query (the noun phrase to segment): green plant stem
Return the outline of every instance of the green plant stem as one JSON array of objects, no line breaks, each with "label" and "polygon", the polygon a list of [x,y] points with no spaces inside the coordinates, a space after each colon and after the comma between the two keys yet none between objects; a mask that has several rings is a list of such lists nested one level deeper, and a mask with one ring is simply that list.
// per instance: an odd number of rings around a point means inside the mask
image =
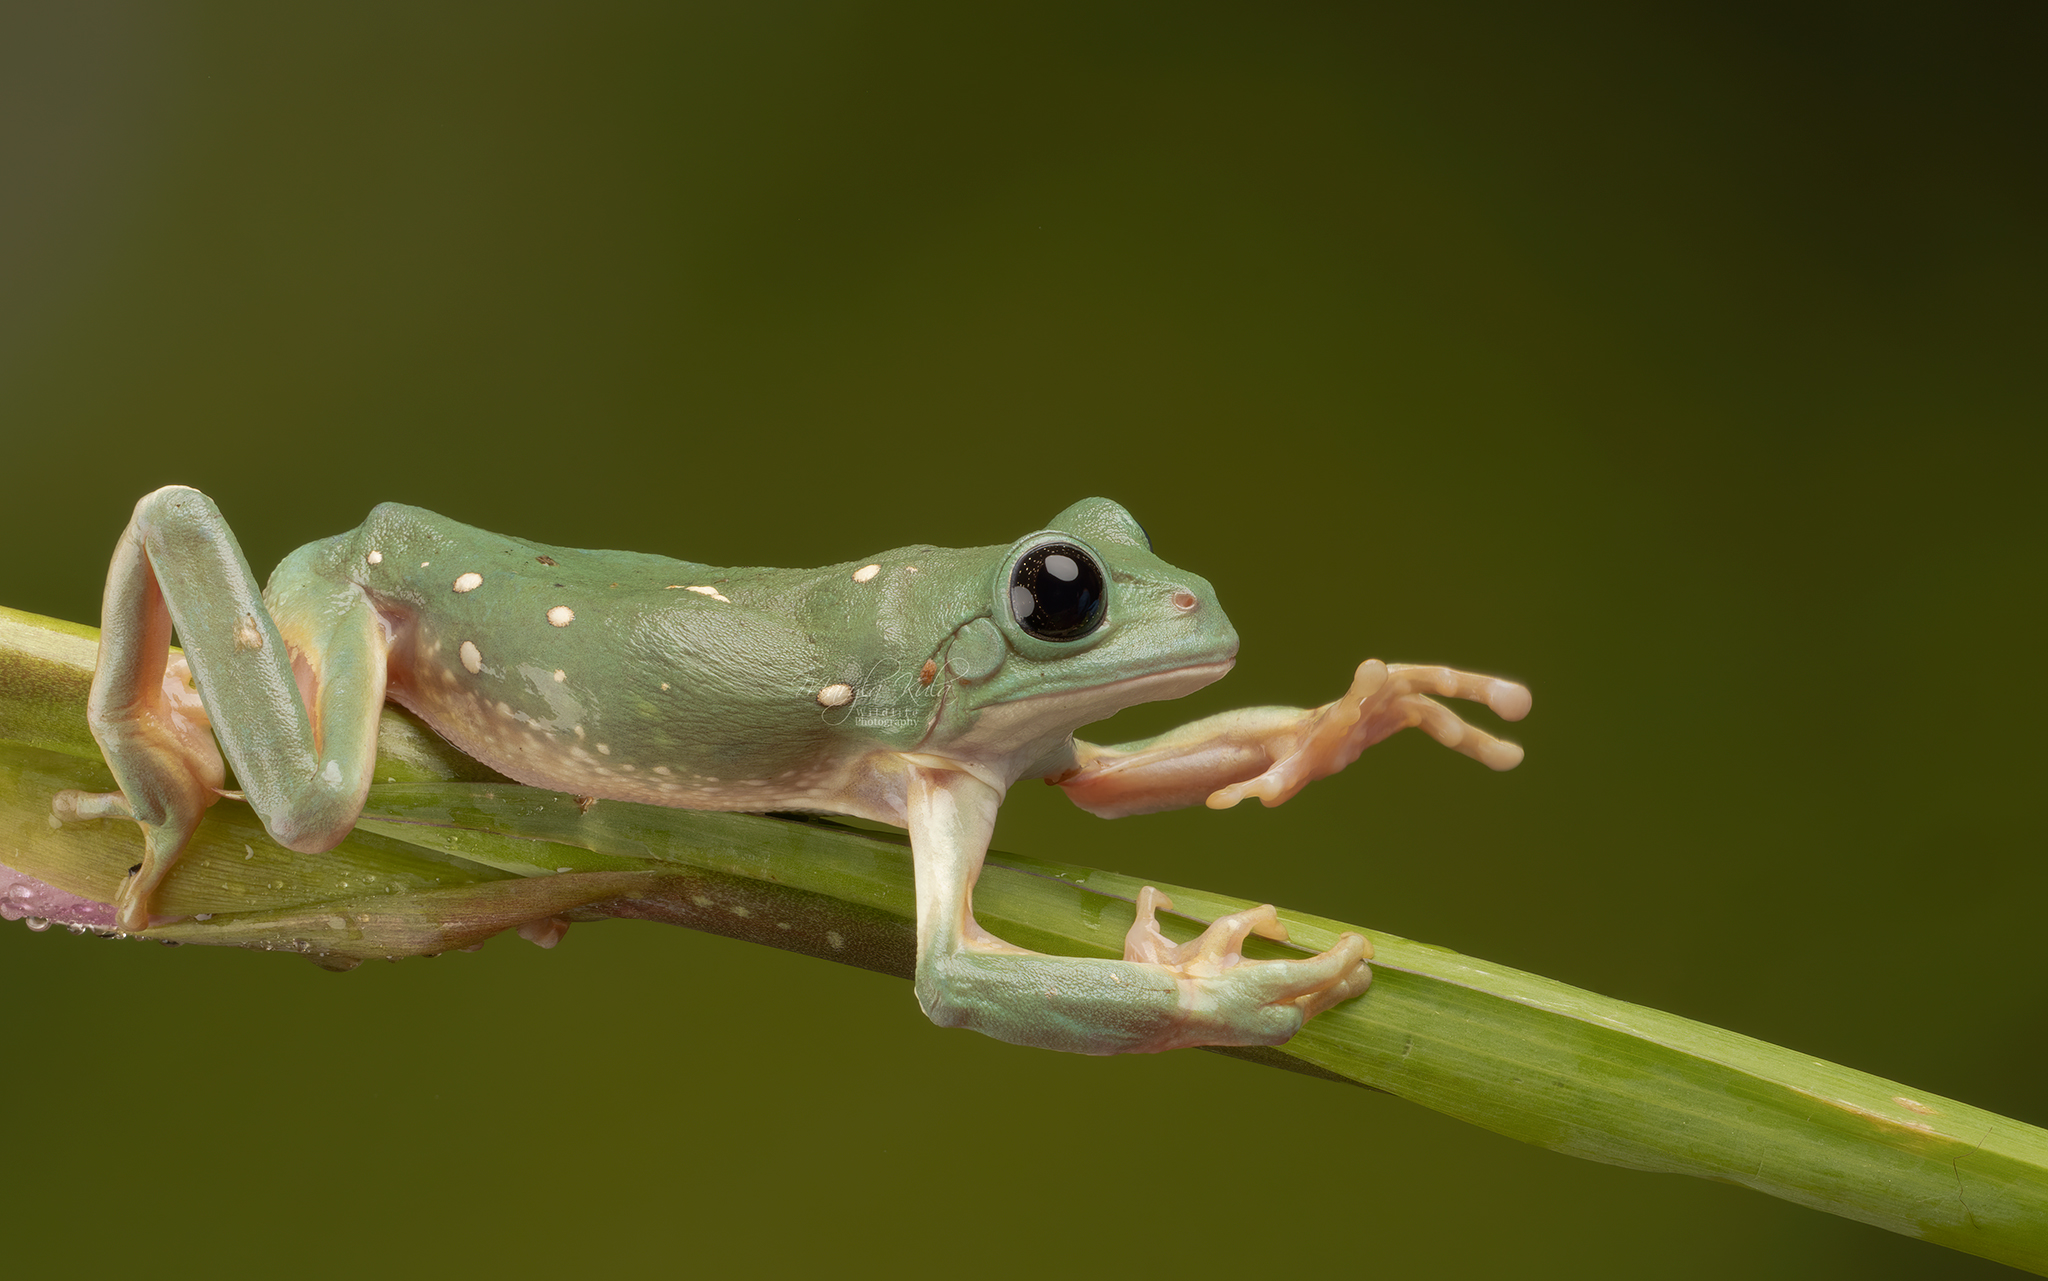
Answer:
[{"label": "green plant stem", "polygon": [[[1375,981],[1367,995],[1319,1017],[1286,1046],[1234,1054],[1256,1061],[1372,1087],[1542,1147],[1622,1166],[1711,1177],[2031,1270],[2048,1273],[2048,1131],[1750,1038],[1383,933],[1365,930],[1375,943]],[[162,892],[160,909],[183,918],[148,930],[147,938],[298,951],[331,966],[468,947],[513,927],[541,940],[565,922],[624,915],[663,920],[907,977],[912,964],[912,874],[902,838],[835,824],[602,802],[586,813],[569,797],[498,780],[395,709],[387,712],[377,783],[356,833],[329,855],[298,856],[273,845],[244,805],[218,804]],[[92,629],[0,609],[0,863],[84,903],[106,904],[140,844],[132,824],[107,822],[51,827],[48,800],[57,789],[112,787],[82,718],[96,648]],[[976,892],[978,915],[1002,937],[1046,952],[1118,956],[1141,881],[1110,873],[993,852]],[[1247,901],[1164,885],[1179,910],[1167,928],[1182,939]],[[1293,943],[1253,951],[1276,957],[1324,948],[1351,925],[1283,911]],[[19,888],[0,888],[0,907],[28,905]]]}]

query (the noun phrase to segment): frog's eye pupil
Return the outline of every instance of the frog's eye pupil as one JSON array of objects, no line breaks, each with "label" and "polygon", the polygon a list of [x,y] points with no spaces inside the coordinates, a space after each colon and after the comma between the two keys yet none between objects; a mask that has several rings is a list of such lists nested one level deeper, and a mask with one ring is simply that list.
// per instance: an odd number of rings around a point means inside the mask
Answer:
[{"label": "frog's eye pupil", "polygon": [[1011,610],[1019,626],[1030,636],[1053,641],[1074,641],[1099,629],[1106,614],[1105,576],[1092,555],[1075,545],[1053,542],[1035,547],[1020,557],[1013,569],[1008,596]]}]

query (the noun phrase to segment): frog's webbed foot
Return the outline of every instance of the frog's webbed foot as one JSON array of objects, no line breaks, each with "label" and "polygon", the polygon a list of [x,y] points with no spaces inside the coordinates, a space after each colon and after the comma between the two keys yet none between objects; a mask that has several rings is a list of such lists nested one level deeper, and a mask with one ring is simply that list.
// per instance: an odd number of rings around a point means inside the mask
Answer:
[{"label": "frog's webbed foot", "polygon": [[67,789],[52,795],[52,822],[58,825],[109,818],[137,821],[143,831],[144,847],[142,858],[123,880],[114,898],[115,924],[122,931],[137,932],[149,928],[151,896],[196,828],[204,808],[159,807],[154,815],[139,815],[128,797],[120,792],[96,793]]},{"label": "frog's webbed foot", "polygon": [[1513,769],[1525,756],[1522,748],[1471,726],[1430,695],[1482,702],[1505,720],[1519,720],[1529,712],[1532,703],[1528,688],[1514,682],[1438,666],[1386,664],[1374,658],[1359,665],[1350,689],[1340,699],[1308,713],[1299,745],[1256,777],[1218,789],[1206,800],[1209,808],[1228,808],[1251,795],[1271,807],[1291,798],[1308,783],[1346,768],[1367,748],[1405,728],[1416,727],[1440,743],[1498,770]]},{"label": "frog's webbed foot", "polygon": [[130,790],[98,793],[67,789],[52,796],[52,819],[59,824],[111,818],[137,821],[145,841],[141,860],[123,881],[114,900],[117,927],[128,932],[148,929],[151,897],[207,809],[220,795],[224,767],[184,657],[170,657],[158,681],[138,680],[123,688],[124,699],[115,700],[97,692],[92,723],[111,759],[118,758],[117,781]]},{"label": "frog's webbed foot", "polygon": [[1184,944],[1174,944],[1157,928],[1156,911],[1172,909],[1171,899],[1148,885],[1138,895],[1136,919],[1126,938],[1124,960],[1164,966],[1181,987],[1183,1018],[1167,1044],[1149,1048],[1240,1042],[1244,1031],[1258,1029],[1267,1044],[1285,1040],[1309,1018],[1366,990],[1371,982],[1371,944],[1363,936],[1347,932],[1323,954],[1297,960],[1246,960],[1241,953],[1246,939],[1253,934],[1284,943],[1289,935],[1271,904],[1218,918],[1198,937]]}]

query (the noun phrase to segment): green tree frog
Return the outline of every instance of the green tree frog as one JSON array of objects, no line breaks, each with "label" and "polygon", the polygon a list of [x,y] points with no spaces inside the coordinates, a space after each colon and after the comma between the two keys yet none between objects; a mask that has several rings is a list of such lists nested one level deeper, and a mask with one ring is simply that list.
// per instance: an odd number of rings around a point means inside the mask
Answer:
[{"label": "green tree frog", "polygon": [[[1274,806],[1409,725],[1498,770],[1515,766],[1522,749],[1467,725],[1430,695],[1481,701],[1511,721],[1530,709],[1524,686],[1438,667],[1362,663],[1346,695],[1317,709],[1253,708],[1210,717],[1147,740],[1108,747],[1075,740],[1073,730],[1135,703],[1182,696],[1225,675],[1239,643],[1208,582],[1158,558],[1137,521],[1109,500],[1082,500],[1009,545],[962,549],[915,545],[820,569],[724,568],[636,553],[563,549],[488,533],[411,506],[379,505],[358,529],[297,549],[260,592],[229,526],[202,492],[173,485],[142,498],[110,564],[89,720],[121,791],[59,797],[61,818],[131,817],[143,828],[146,853],[115,904],[121,929],[149,927],[153,894],[224,784],[223,751],[246,799],[281,845],[314,855],[348,834],[371,785],[380,708],[387,698],[414,711],[457,747],[518,781],[589,797],[718,810],[834,812],[908,828],[916,874],[916,995],[930,1018],[1018,1043],[1095,1054],[1284,1042],[1312,1016],[1366,990],[1370,944],[1350,933],[1321,955],[1297,960],[1244,959],[1246,936],[1286,937],[1271,906],[1219,919],[1188,944],[1170,943],[1154,919],[1170,903],[1148,887],[1119,961],[1042,955],[1008,944],[977,925],[970,899],[1002,799],[1019,779],[1044,778],[1094,814],[1116,817],[1202,803],[1221,809],[1252,795]],[[167,654],[174,627],[198,695]]]}]

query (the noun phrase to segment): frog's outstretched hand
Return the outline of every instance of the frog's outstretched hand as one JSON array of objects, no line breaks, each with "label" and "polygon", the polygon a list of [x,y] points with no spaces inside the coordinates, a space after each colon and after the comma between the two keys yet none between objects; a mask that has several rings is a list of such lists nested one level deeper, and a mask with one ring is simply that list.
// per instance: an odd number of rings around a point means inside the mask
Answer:
[{"label": "frog's outstretched hand", "polygon": [[1153,738],[1109,747],[1075,741],[1078,769],[1053,778],[1081,808],[1110,819],[1200,804],[1222,810],[1254,795],[1271,808],[1291,798],[1309,783],[1344,769],[1367,748],[1404,728],[1417,727],[1440,743],[1498,770],[1512,769],[1523,760],[1524,750],[1470,725],[1429,695],[1483,702],[1506,721],[1528,715],[1532,699],[1526,687],[1513,682],[1436,666],[1387,664],[1375,659],[1361,663],[1345,696],[1316,708],[1263,707],[1240,709],[1193,722]]}]

